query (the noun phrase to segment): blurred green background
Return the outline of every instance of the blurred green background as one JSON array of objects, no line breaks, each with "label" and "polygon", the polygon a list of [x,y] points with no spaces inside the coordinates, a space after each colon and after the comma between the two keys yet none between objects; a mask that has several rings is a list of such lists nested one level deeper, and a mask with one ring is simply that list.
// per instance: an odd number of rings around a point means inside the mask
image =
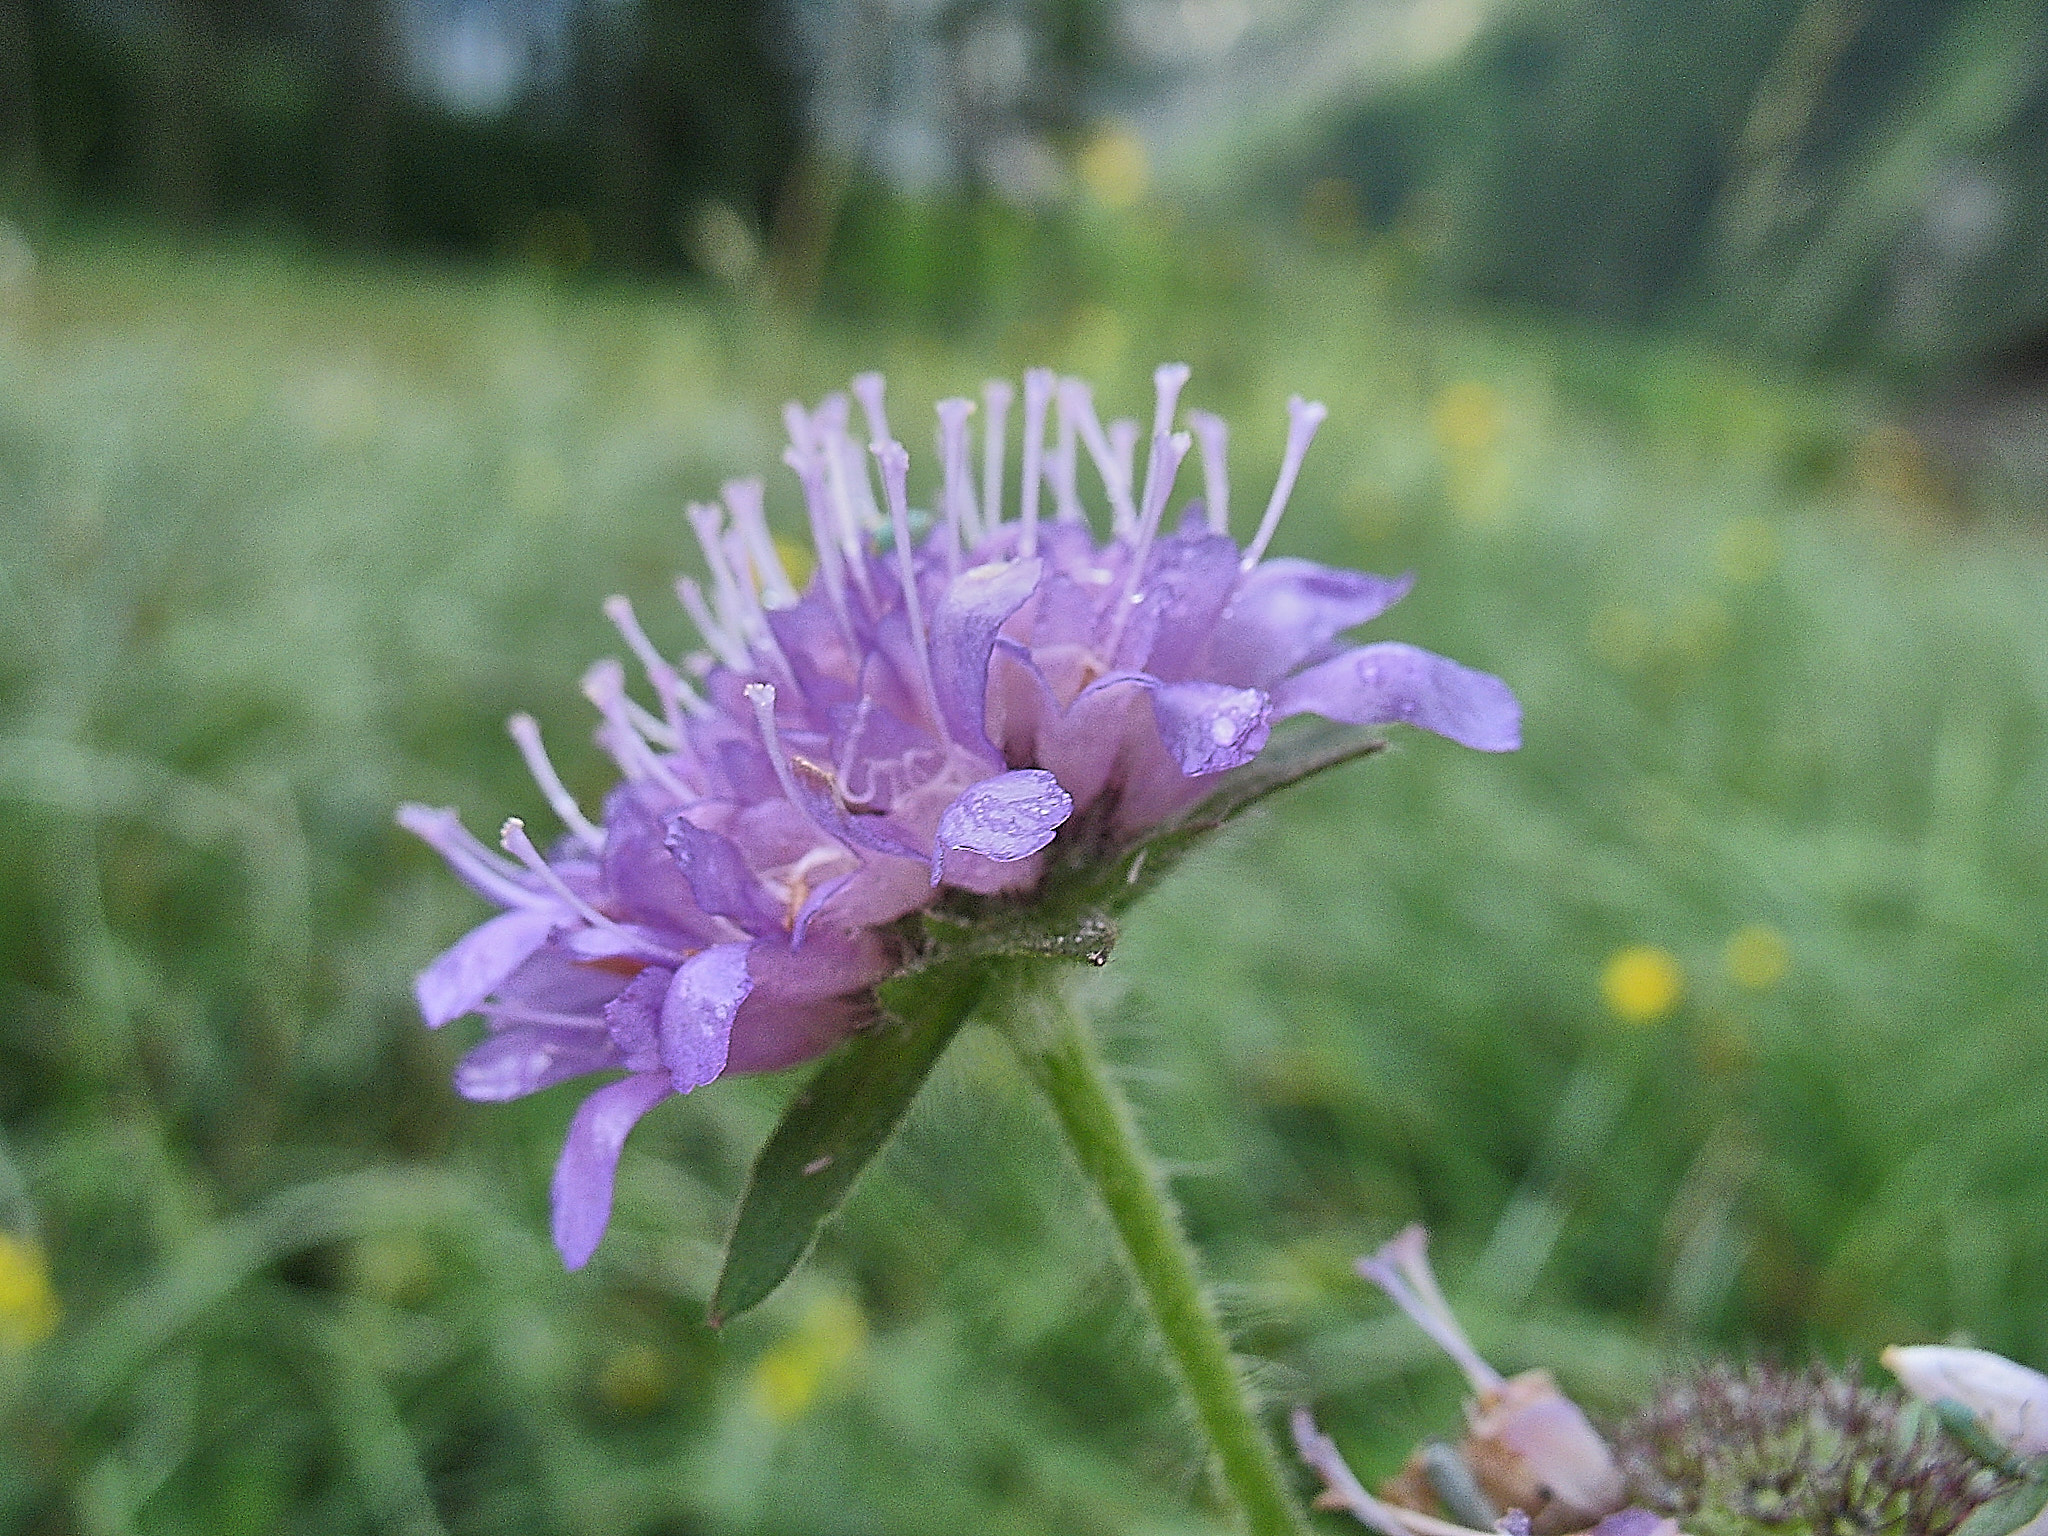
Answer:
[{"label": "blurred green background", "polygon": [[[628,1146],[612,1233],[588,1272],[565,1276],[546,1239],[545,1184],[575,1090],[497,1108],[461,1104],[447,1074],[476,1025],[419,1029],[408,982],[481,908],[389,819],[401,798],[461,805],[477,827],[536,806],[501,722],[531,709],[586,802],[607,782],[575,680],[614,641],[597,605],[622,590],[651,612],[686,553],[682,502],[776,461],[778,405],[885,368],[899,422],[988,375],[1044,363],[1092,376],[1114,410],[1141,412],[1158,360],[1192,363],[1191,401],[1233,420],[1241,486],[1273,472],[1292,391],[1332,407],[1278,547],[1339,565],[1420,573],[1416,594],[1376,627],[1507,676],[1528,708],[1527,749],[1499,760],[1412,736],[1237,826],[1143,908],[1089,995],[1274,1401],[1310,1401],[1369,1477],[1454,1420],[1458,1382],[1348,1264],[1410,1219],[1431,1224],[1449,1291],[1496,1365],[1547,1364],[1596,1411],[1621,1410],[1660,1365],[1712,1350],[1867,1357],[1886,1341],[1960,1336],[2048,1365],[2048,523],[2048,23],[2031,4],[1576,0],[793,0],[780,4],[0,0],[0,1359],[0,1528],[30,1532],[922,1533],[1215,1531],[1194,1448],[1097,1222],[999,1041],[967,1035],[807,1268],[769,1305],[717,1335],[701,1325],[720,1240],[748,1160],[801,1075],[724,1083],[651,1116]],[[796,531],[788,477],[771,477],[771,515]]]}]

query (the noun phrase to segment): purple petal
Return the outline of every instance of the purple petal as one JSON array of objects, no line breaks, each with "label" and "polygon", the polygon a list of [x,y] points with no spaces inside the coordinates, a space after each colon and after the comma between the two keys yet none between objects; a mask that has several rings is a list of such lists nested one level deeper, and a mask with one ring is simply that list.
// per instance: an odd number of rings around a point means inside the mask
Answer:
[{"label": "purple petal", "polygon": [[642,970],[603,1008],[603,1019],[610,1038],[628,1070],[641,1073],[662,1069],[658,1043],[661,1010],[674,974],[670,968],[651,966]]},{"label": "purple petal", "polygon": [[1502,680],[1405,643],[1389,642],[1355,648],[1287,680],[1274,692],[1274,718],[1312,712],[1340,722],[1362,725],[1407,722],[1481,751],[1510,751],[1520,747],[1520,705]]},{"label": "purple petal", "polygon": [[615,924],[602,927],[577,927],[562,937],[559,944],[579,962],[592,963],[623,960],[643,964],[675,963],[677,953],[673,941],[638,924]]},{"label": "purple petal", "polygon": [[1332,568],[1301,559],[1281,558],[1266,560],[1241,579],[1218,628],[1211,652],[1214,676],[1267,688],[1296,668],[1317,658],[1337,635],[1373,619],[1404,597],[1414,583],[1411,576],[1393,578]]},{"label": "purple petal", "polygon": [[426,1024],[433,1029],[476,1009],[567,920],[559,907],[514,909],[486,921],[466,935],[428,967],[416,980],[414,992]]},{"label": "purple petal", "polygon": [[480,1102],[499,1102],[522,1097],[573,1077],[620,1065],[619,1055],[606,1031],[593,1021],[593,1025],[512,1025],[487,1037],[466,1055],[454,1070],[455,1089],[465,1098]]},{"label": "purple petal", "polygon": [[1184,775],[1192,777],[1220,772],[1250,762],[1264,746],[1270,734],[1271,713],[1268,696],[1256,688],[1239,689],[1213,682],[1184,682],[1154,687],[1151,699],[1162,740]]},{"label": "purple petal", "polygon": [[687,879],[698,906],[707,913],[728,918],[758,936],[779,927],[779,914],[740,850],[730,839],[698,827],[679,814],[670,821],[666,835],[667,847]]},{"label": "purple petal", "polygon": [[691,957],[674,975],[663,1003],[658,1032],[659,1054],[676,1090],[686,1093],[717,1078],[725,1068],[734,1018],[753,987],[746,963],[752,943],[740,942],[710,947]]},{"label": "purple petal", "polygon": [[947,730],[958,744],[992,753],[985,732],[986,697],[990,659],[999,629],[1036,590],[1043,568],[1042,561],[1034,558],[973,566],[952,579],[933,616],[930,643],[933,678]]},{"label": "purple petal", "polygon": [[553,1236],[567,1268],[574,1271],[585,1266],[602,1238],[611,1212],[614,1180],[624,1140],[643,1113],[674,1092],[666,1076],[660,1073],[638,1073],[594,1091],[580,1106],[570,1124],[552,1184]]},{"label": "purple petal", "polygon": [[1022,768],[994,776],[969,786],[948,806],[939,819],[931,865],[931,885],[941,883],[947,856],[954,851],[977,853],[1000,864],[1022,859],[1045,847],[1073,811],[1074,801],[1050,771]]}]

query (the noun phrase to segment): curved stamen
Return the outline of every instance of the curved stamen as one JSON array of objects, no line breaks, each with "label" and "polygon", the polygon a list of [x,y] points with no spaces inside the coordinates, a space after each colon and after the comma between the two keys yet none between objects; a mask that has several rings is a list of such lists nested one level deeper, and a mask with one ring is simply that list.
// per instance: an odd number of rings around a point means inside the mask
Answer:
[{"label": "curved stamen", "polygon": [[701,586],[695,579],[686,576],[676,580],[677,597],[699,630],[706,644],[720,662],[735,672],[751,671],[751,663],[744,643],[725,628],[705,600]]},{"label": "curved stamen", "polygon": [[852,378],[851,388],[862,409],[867,422],[871,441],[893,441],[893,435],[889,430],[884,405],[886,384],[884,376],[878,372],[867,372]]},{"label": "curved stamen", "polygon": [[618,935],[631,949],[670,964],[680,964],[687,955],[632,932],[601,912],[573,891],[552,868],[531,841],[520,818],[507,818],[501,830],[501,845],[540,879],[589,926]]},{"label": "curved stamen", "polygon": [[1077,492],[1077,442],[1076,429],[1072,414],[1064,406],[1058,411],[1056,446],[1047,472],[1053,486],[1058,520],[1064,522],[1084,521],[1085,513]]},{"label": "curved stamen", "polygon": [[546,751],[538,724],[530,714],[518,713],[508,719],[508,730],[518,747],[532,776],[562,823],[595,852],[603,852],[606,840],[604,831],[590,822],[563,783]]},{"label": "curved stamen", "polygon": [[1357,1260],[1359,1274],[1381,1288],[1460,1367],[1477,1394],[1497,1392],[1505,1382],[1501,1375],[1478,1355],[1442,1295],[1420,1251],[1415,1228],[1409,1228],[1373,1255]]},{"label": "curved stamen", "polygon": [[1248,571],[1257,565],[1277,528],[1313,437],[1327,415],[1327,408],[1319,402],[1308,402],[1296,395],[1289,400],[1290,427],[1282,467],[1273,492],[1254,538],[1241,559],[1241,569]]},{"label": "curved stamen", "polygon": [[1102,654],[1114,664],[1117,649],[1130,616],[1142,600],[1141,585],[1150,549],[1181,465],[1192,442],[1188,433],[1155,437],[1148,459],[1146,500],[1133,540],[1128,569],[1112,616],[1110,632]]},{"label": "curved stamen", "polygon": [[650,779],[682,801],[697,798],[651,750],[635,726],[625,689],[623,666],[616,659],[605,658],[592,665],[583,676],[582,691],[605,719],[607,728],[599,733],[599,743],[630,780]]}]

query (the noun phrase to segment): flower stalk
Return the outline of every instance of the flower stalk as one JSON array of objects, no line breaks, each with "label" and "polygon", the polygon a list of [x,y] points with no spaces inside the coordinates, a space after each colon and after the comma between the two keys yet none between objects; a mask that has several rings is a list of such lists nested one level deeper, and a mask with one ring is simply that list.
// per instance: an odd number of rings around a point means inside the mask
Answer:
[{"label": "flower stalk", "polygon": [[1072,1154],[1108,1212],[1128,1266],[1213,1453],[1215,1473],[1252,1536],[1306,1536],[1307,1528],[1266,1434],[1211,1298],[1200,1281],[1196,1258],[1163,1175],[1142,1139],[1130,1107],[1108,1070],[1091,1033],[1056,986],[1022,984],[1010,989],[1004,1003],[1009,1039],[1053,1110]]}]

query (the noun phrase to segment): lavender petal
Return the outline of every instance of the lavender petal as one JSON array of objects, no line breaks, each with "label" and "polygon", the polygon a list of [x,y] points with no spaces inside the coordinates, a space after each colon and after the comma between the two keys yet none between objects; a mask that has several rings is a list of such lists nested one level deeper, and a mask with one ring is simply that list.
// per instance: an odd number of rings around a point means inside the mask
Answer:
[{"label": "lavender petal", "polygon": [[604,1234],[611,1212],[615,1174],[625,1138],[641,1116],[674,1091],[663,1073],[637,1073],[596,1090],[582,1103],[571,1122],[555,1172],[551,1190],[554,1240],[568,1270],[578,1270],[588,1262]]},{"label": "lavender petal", "polygon": [[995,757],[984,731],[989,664],[999,629],[1036,591],[1043,569],[1042,560],[1030,558],[973,566],[951,580],[933,616],[930,647],[933,677],[947,730],[958,743]]},{"label": "lavender petal", "polygon": [[1407,722],[1477,750],[1503,752],[1520,747],[1520,706],[1505,682],[1409,644],[1388,642],[1355,648],[1289,679],[1274,691],[1273,716],[1277,719],[1311,712],[1357,726]]},{"label": "lavender petal", "polygon": [[674,972],[667,967],[651,966],[642,970],[603,1008],[603,1020],[612,1043],[628,1071],[649,1072],[662,1069],[658,1043],[661,1012]]},{"label": "lavender petal", "polygon": [[758,937],[780,927],[779,915],[739,848],[730,839],[696,826],[679,814],[669,822],[665,843],[688,881],[698,906],[706,913],[730,919]]},{"label": "lavender petal", "polygon": [[943,879],[948,855],[957,851],[979,854],[1001,864],[1023,859],[1045,847],[1073,811],[1074,801],[1053,774],[1041,769],[1020,769],[996,775],[969,786],[946,807],[939,820],[931,862],[930,883],[935,886]]},{"label": "lavender petal", "polygon": [[677,1091],[686,1093],[717,1078],[725,1069],[734,1019],[753,987],[746,960],[753,944],[740,941],[711,947],[691,957],[676,971],[663,1002],[658,1029],[659,1056]]},{"label": "lavender petal", "polygon": [[1186,682],[1156,686],[1150,695],[1163,742],[1185,776],[1194,777],[1223,771],[1250,762],[1265,745],[1270,733],[1272,712],[1267,694],[1255,688],[1235,688],[1214,682]]},{"label": "lavender petal", "polygon": [[499,914],[473,929],[429,966],[415,981],[415,996],[426,1024],[434,1029],[476,1009],[568,919],[558,906],[521,908]]},{"label": "lavender petal", "polygon": [[1407,594],[1413,583],[1412,575],[1393,578],[1333,568],[1297,558],[1277,558],[1264,561],[1240,580],[1215,635],[1212,650],[1215,676],[1267,688],[1298,667],[1317,659],[1335,637],[1380,615]]},{"label": "lavender petal", "polygon": [[558,1025],[513,1025],[486,1037],[461,1060],[454,1072],[455,1087],[462,1096],[476,1102],[499,1102],[523,1097],[573,1077],[621,1065],[619,1054],[605,1030],[594,1023],[590,1026]]}]

